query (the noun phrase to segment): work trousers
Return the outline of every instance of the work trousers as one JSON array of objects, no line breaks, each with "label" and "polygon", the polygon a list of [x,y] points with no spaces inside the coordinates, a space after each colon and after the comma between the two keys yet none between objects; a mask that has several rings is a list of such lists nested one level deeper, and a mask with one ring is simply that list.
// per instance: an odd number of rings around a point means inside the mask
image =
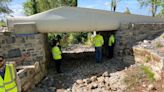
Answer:
[{"label": "work trousers", "polygon": [[109,55],[108,56],[110,60],[113,56],[114,46],[114,45],[110,46],[108,46],[108,53]]},{"label": "work trousers", "polygon": [[96,63],[102,63],[102,47],[95,47],[96,57]]},{"label": "work trousers", "polygon": [[57,73],[61,73],[62,72],[61,69],[62,59],[58,59],[60,60],[54,60],[55,62],[55,66]]}]

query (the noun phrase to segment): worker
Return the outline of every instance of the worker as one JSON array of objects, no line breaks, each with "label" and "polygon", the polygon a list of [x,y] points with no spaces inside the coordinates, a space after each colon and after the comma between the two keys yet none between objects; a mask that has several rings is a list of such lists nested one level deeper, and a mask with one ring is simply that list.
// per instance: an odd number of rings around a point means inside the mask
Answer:
[{"label": "worker", "polygon": [[2,56],[0,56],[0,92],[21,92],[21,87],[19,78],[16,72],[15,65],[16,64],[23,61],[27,58],[28,55],[22,55],[22,57],[18,60],[13,63],[8,63],[6,62],[4,57]]},{"label": "worker", "polygon": [[104,40],[102,35],[100,35],[100,32],[97,32],[96,36],[93,38],[93,42],[95,47],[96,59],[96,63],[101,63],[102,61],[102,45],[104,44]]},{"label": "worker", "polygon": [[58,45],[59,45],[59,42],[56,40],[54,40],[54,45],[52,49],[53,60],[54,60],[57,73],[62,73],[61,69],[62,55],[61,49],[60,49]]},{"label": "worker", "polygon": [[115,40],[114,33],[112,32],[109,37],[108,44],[108,50],[109,58],[110,60],[113,56],[113,52],[114,50]]}]

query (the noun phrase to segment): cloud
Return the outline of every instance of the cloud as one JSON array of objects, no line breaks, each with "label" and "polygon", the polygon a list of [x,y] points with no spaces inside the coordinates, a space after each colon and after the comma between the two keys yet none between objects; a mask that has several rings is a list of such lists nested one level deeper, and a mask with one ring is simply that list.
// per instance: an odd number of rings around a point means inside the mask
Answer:
[{"label": "cloud", "polygon": [[112,4],[109,2],[105,2],[104,5],[106,6],[110,6]]},{"label": "cloud", "polygon": [[23,12],[23,0],[20,2],[21,1],[12,0],[14,1],[10,4],[9,8],[14,12],[12,13],[11,14],[11,15],[16,16],[25,16]]}]

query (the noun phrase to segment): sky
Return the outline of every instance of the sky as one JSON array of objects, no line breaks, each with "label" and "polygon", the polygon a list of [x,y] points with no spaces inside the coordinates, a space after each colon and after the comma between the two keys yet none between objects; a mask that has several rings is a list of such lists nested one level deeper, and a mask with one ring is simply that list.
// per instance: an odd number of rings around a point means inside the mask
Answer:
[{"label": "sky", "polygon": [[[138,0],[120,0],[120,2],[118,2],[118,6],[117,7],[116,12],[123,12],[127,9],[125,8],[128,7],[131,13],[131,14],[135,14],[142,15],[151,16],[151,13],[149,7],[147,7],[141,8],[138,2],[136,1]],[[90,8],[97,9],[108,10],[108,11],[112,10],[110,8],[110,1],[112,0],[78,0],[78,7]],[[23,13],[23,2],[27,1],[25,0],[13,0],[9,5],[9,7],[15,12],[10,15],[17,16],[26,16]],[[159,13],[159,10],[158,11]]]}]

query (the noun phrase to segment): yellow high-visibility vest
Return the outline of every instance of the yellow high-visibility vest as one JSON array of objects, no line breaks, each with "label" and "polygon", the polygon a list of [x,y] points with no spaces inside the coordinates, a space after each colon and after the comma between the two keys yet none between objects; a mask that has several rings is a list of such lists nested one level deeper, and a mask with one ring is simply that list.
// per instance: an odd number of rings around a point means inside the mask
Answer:
[{"label": "yellow high-visibility vest", "polygon": [[62,55],[61,51],[58,46],[54,46],[52,49],[52,51],[53,59],[56,60],[62,59],[61,53]]},{"label": "yellow high-visibility vest", "polygon": [[115,43],[115,39],[113,33],[109,38],[108,42],[108,46],[113,46],[111,45]]},{"label": "yellow high-visibility vest", "polygon": [[18,88],[16,84],[16,72],[14,67],[13,64],[6,64],[5,70],[4,79],[0,76],[0,92],[18,92]]},{"label": "yellow high-visibility vest", "polygon": [[104,40],[102,36],[98,34],[98,35],[95,36],[93,40],[95,48],[96,47],[100,47],[104,44]]}]

